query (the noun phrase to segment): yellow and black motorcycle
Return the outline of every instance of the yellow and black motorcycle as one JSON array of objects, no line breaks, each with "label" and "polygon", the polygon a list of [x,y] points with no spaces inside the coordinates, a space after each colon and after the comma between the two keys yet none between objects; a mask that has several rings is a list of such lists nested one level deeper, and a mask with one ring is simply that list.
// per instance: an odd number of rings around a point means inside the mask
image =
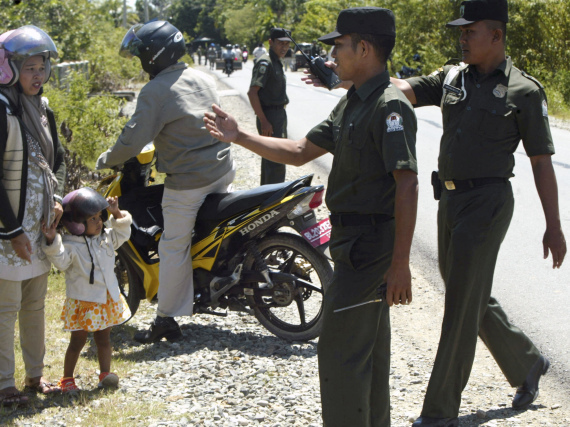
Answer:
[{"label": "yellow and black motorcycle", "polygon": [[[194,312],[226,316],[227,310],[247,312],[256,316],[262,325],[275,335],[288,340],[309,340],[318,336],[321,330],[323,296],[333,272],[328,255],[328,244],[331,228],[328,218],[317,221],[314,209],[323,203],[324,186],[311,186],[312,174],[290,182],[262,186],[251,190],[210,194],[199,211],[194,232],[191,250],[194,273],[195,300]],[[158,245],[163,225],[161,204],[163,185],[148,185],[153,180],[154,148],[150,145],[142,153],[126,162],[115,174],[102,180],[98,189],[106,196],[119,196],[119,205],[130,212],[133,218],[131,238],[117,251],[116,272],[121,289],[134,316],[142,299],[151,300],[157,296],[159,263]]]}]

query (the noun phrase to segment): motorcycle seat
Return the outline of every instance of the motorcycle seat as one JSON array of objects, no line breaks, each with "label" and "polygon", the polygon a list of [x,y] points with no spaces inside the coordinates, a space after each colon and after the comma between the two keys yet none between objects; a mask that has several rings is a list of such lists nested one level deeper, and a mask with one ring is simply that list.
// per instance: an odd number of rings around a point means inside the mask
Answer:
[{"label": "motorcycle seat", "polygon": [[249,210],[264,203],[276,193],[289,188],[297,182],[284,182],[286,183],[271,184],[265,185],[249,190],[244,190],[227,193],[213,193],[208,195],[198,213],[197,221],[211,221],[227,219],[244,211]]}]

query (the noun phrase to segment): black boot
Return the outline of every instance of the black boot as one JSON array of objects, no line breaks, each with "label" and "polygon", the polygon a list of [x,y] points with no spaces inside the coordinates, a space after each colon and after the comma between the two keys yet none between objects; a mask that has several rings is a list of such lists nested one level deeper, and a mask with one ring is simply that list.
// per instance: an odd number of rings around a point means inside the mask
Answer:
[{"label": "black boot", "polygon": [[183,337],[182,333],[178,324],[172,317],[163,317],[157,316],[147,331],[138,332],[134,335],[134,339],[139,342],[144,344],[149,343],[159,342],[163,337],[170,341],[174,341]]},{"label": "black boot", "polygon": [[530,370],[522,386],[518,387],[516,394],[512,402],[512,407],[518,410],[527,408],[530,404],[534,402],[538,396],[539,392],[539,381],[541,377],[546,374],[549,368],[550,364],[549,360],[545,357],[541,355]]}]

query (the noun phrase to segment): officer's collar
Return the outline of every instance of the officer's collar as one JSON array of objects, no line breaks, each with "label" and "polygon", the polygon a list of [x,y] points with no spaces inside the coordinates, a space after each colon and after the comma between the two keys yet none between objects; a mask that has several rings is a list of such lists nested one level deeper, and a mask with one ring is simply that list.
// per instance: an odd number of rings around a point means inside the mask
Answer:
[{"label": "officer's collar", "polygon": [[356,89],[354,85],[351,87],[347,93],[347,97],[350,97],[355,92],[363,102],[374,92],[380,87],[385,85],[390,82],[390,76],[388,70],[376,75],[365,82],[360,88]]},{"label": "officer's collar", "polygon": [[[507,79],[510,75],[510,74],[512,67],[512,60],[510,56],[507,56],[505,60],[500,63],[494,71],[487,75],[490,75],[488,76],[495,74],[499,72],[503,74]],[[467,72],[471,72],[474,76],[478,76],[478,74],[476,70],[476,67],[469,64],[466,70]]]}]

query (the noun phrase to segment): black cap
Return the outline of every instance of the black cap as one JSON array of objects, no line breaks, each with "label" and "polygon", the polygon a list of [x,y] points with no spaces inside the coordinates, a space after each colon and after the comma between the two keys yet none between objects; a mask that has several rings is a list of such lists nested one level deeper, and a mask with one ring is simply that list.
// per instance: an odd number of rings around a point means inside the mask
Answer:
[{"label": "black cap", "polygon": [[450,27],[468,25],[477,21],[486,20],[494,20],[506,23],[508,22],[508,7],[507,0],[466,0],[461,3],[460,10],[461,18],[448,23],[446,26]]},{"label": "black cap", "polygon": [[270,39],[274,40],[287,41],[291,41],[291,39],[289,35],[290,31],[283,28],[272,28],[270,31]]},{"label": "black cap", "polygon": [[396,37],[395,18],[392,11],[384,8],[376,7],[357,7],[342,10],[339,14],[335,31],[321,37],[317,40],[329,45],[334,45],[334,39],[344,35],[352,33],[377,35],[381,36]]}]

